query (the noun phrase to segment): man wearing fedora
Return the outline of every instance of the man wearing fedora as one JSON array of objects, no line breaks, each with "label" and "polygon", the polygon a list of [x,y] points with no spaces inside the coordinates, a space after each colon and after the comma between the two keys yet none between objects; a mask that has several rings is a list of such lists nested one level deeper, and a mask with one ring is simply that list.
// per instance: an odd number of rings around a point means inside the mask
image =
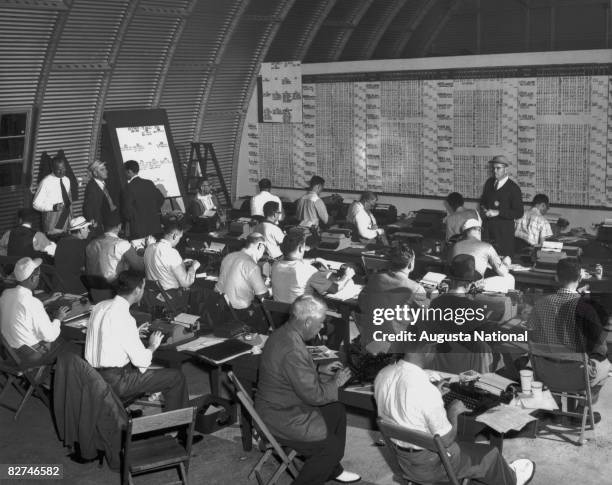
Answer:
[{"label": "man wearing fedora", "polygon": [[18,260],[15,266],[13,274],[17,283],[17,287],[5,289],[0,298],[0,330],[7,344],[16,351],[25,365],[51,363],[55,358],[65,342],[59,339],[61,321],[65,318],[69,311],[68,306],[61,307],[57,310],[53,319],[49,318],[41,300],[33,296],[33,291],[38,287],[40,275],[40,266],[42,262],[41,258],[32,259],[27,256]]},{"label": "man wearing fedora", "polygon": [[509,162],[505,156],[499,155],[488,162],[493,171],[494,176],[490,178],[485,182],[480,200],[480,204],[484,217],[484,239],[491,240],[501,255],[511,257],[515,254],[514,239],[514,221],[523,216],[523,206],[521,190],[517,184],[508,178],[508,170]]},{"label": "man wearing fedora", "polygon": [[[493,246],[490,244],[481,240],[481,222],[475,219],[469,219],[462,225],[462,239],[452,246],[449,256],[449,264],[458,254],[471,255],[475,261],[475,268],[481,277],[485,277],[481,285],[486,290],[503,292],[514,288],[515,281],[509,270],[510,259],[507,257],[502,260]],[[489,267],[491,270],[488,275],[486,273]]]},{"label": "man wearing fedora", "polygon": [[55,256],[55,267],[65,292],[73,294],[83,294],[86,290],[80,279],[80,275],[85,273],[86,255],[86,248],[90,240],[91,223],[82,216],[71,219],[68,227],[69,235],[63,238],[58,241]]}]

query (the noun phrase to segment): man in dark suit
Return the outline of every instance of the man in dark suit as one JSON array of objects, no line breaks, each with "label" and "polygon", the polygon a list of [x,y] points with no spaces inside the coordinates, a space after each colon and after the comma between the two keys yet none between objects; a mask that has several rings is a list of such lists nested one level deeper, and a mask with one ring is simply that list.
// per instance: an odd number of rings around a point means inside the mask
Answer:
[{"label": "man in dark suit", "polygon": [[83,215],[87,221],[91,221],[95,222],[96,227],[93,233],[94,237],[104,233],[103,226],[103,222],[111,212],[117,210],[117,203],[118,197],[107,184],[108,176],[108,170],[105,163],[97,159],[89,165],[88,169],[91,175],[91,178],[86,186],[83,207]]},{"label": "man in dark suit", "polygon": [[515,253],[514,242],[514,220],[523,217],[523,206],[521,189],[515,182],[509,179],[507,172],[509,162],[505,156],[496,156],[488,163],[492,166],[494,176],[488,179],[484,185],[480,203],[484,216],[483,239],[490,240],[500,255],[512,257]]},{"label": "man in dark suit", "polygon": [[155,186],[153,182],[139,177],[139,165],[135,160],[130,160],[124,163],[124,167],[128,182],[122,193],[122,206],[121,208],[123,217],[129,224],[129,231],[130,239],[139,239],[151,235],[157,234],[161,232],[160,210],[164,202],[164,196]]}]

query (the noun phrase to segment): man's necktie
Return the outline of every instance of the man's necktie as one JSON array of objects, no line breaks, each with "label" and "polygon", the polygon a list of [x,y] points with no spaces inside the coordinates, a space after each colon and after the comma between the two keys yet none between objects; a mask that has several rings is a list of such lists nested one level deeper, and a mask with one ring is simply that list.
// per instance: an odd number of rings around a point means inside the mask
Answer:
[{"label": "man's necktie", "polygon": [[499,182],[497,179],[494,184],[494,189],[497,190],[498,190],[499,186]]},{"label": "man's necktie", "polygon": [[116,210],[116,206],[114,204],[109,192],[108,191],[105,184],[103,184],[103,192],[106,198],[109,205],[110,212],[114,212]]},{"label": "man's necktie", "polygon": [[70,213],[71,201],[68,193],[62,181],[62,178],[59,178],[59,182],[61,190],[62,198],[64,206],[61,213],[55,228],[60,230],[64,230],[66,222],[68,218]]}]

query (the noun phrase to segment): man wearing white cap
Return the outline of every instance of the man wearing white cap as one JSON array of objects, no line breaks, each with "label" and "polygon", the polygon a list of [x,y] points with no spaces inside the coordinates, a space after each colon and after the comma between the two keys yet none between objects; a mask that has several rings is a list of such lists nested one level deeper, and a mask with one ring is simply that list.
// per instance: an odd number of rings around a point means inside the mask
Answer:
[{"label": "man wearing white cap", "polygon": [[0,329],[4,338],[9,346],[16,350],[25,363],[48,363],[55,359],[62,342],[57,340],[60,333],[60,324],[69,311],[69,307],[62,307],[58,309],[53,320],[49,318],[41,301],[33,296],[33,290],[37,288],[39,282],[41,259],[32,259],[25,256],[16,262],[13,274],[18,284],[15,288],[6,289],[0,298]]},{"label": "man wearing white cap", "polygon": [[514,288],[514,278],[509,272],[509,258],[501,259],[494,247],[490,244],[481,240],[481,222],[475,219],[468,219],[462,227],[462,239],[453,246],[450,252],[448,261],[451,262],[456,255],[463,254],[468,254],[473,256],[475,260],[476,271],[483,276],[489,267],[498,275],[483,279],[485,290],[496,291],[506,291]]},{"label": "man wearing white cap", "polygon": [[91,178],[86,186],[83,205],[83,215],[87,220],[96,222],[96,235],[101,235],[103,232],[102,226],[106,216],[117,209],[118,194],[113,198],[110,192],[107,184],[108,176],[108,170],[105,163],[99,160],[96,160],[89,165],[88,169],[91,175]]},{"label": "man wearing white cap", "polygon": [[86,261],[86,247],[90,240],[90,233],[91,223],[87,221],[84,217],[80,216],[71,220],[68,229],[70,235],[58,241],[55,256],[55,265],[57,273],[63,285],[65,293],[80,294],[87,290],[80,281],[80,275],[84,273]]},{"label": "man wearing white cap", "polygon": [[484,213],[484,221],[485,239],[493,241],[500,254],[511,257],[515,254],[514,239],[514,220],[519,219],[523,216],[523,207],[521,190],[517,184],[508,178],[508,170],[509,162],[505,156],[501,155],[493,158],[489,163],[493,170],[494,175],[485,182],[480,202],[481,207]]}]

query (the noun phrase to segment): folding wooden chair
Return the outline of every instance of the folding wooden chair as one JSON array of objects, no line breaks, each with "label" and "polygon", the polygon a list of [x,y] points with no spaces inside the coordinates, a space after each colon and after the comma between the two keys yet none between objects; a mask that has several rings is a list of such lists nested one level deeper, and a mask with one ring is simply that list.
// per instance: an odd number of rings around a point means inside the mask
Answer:
[{"label": "folding wooden chair", "polygon": [[[254,467],[249,474],[248,478],[252,479],[254,475],[259,485],[275,485],[282,474],[286,469],[294,479],[298,476],[295,460],[297,452],[292,449],[285,450],[278,442],[271,433],[261,418],[255,410],[252,398],[248,395],[240,382],[233,372],[229,371],[228,376],[235,388],[237,396],[242,406],[244,406],[253,420],[255,428],[259,437],[261,447],[265,449],[264,454]],[[265,481],[261,473],[264,465],[273,454],[280,462],[277,468],[268,481]]]},{"label": "folding wooden chair", "polygon": [[290,311],[291,305],[287,303],[274,301],[275,300],[265,299],[262,302],[262,308],[270,329],[275,329],[281,326],[285,323],[290,315]]},{"label": "folding wooden chair", "polygon": [[[129,420],[126,435],[123,455],[122,484],[133,485],[133,476],[141,473],[177,467],[181,484],[188,484],[188,473],[196,414],[196,407],[190,407]],[[187,427],[186,447],[182,447],[175,438],[165,435],[157,434],[149,438],[132,441],[132,437],[155,431],[169,431]]]},{"label": "folding wooden chair", "polygon": [[[449,482],[453,485],[469,485],[471,482],[469,478],[465,478],[460,482],[450,462],[446,448],[443,443],[441,437],[437,434],[433,436],[429,434],[399,426],[385,421],[381,418],[377,418],[377,425],[387,445],[390,450],[395,450],[395,443],[391,441],[393,439],[410,443],[414,445],[437,453],[446,472]],[[408,485],[418,485],[409,474],[402,470],[402,478],[408,481]]]},{"label": "folding wooden chair", "polygon": [[362,255],[361,257],[366,276],[370,274],[379,272],[384,271],[388,269],[390,264],[388,259],[379,257],[366,255]]},{"label": "folding wooden chair", "polygon": [[[534,371],[534,378],[543,383],[550,391],[552,395],[560,398],[561,404],[561,410],[556,410],[552,413],[563,416],[582,418],[579,439],[577,444],[581,445],[585,443],[584,435],[588,418],[591,429],[595,430],[595,421],[593,409],[592,392],[590,383],[588,357],[585,353],[579,353],[571,352],[566,346],[555,344],[546,344],[536,343],[529,341],[529,348],[530,361]],[[581,403],[583,407],[582,412],[568,411],[568,399],[572,399],[576,405]]]},{"label": "folding wooden chair", "polygon": [[0,333],[0,347],[2,347],[7,357],[0,361],[0,372],[6,375],[6,380],[0,392],[0,402],[11,386],[14,386],[23,397],[19,405],[16,409],[8,408],[15,411],[14,420],[17,420],[26,403],[33,394],[39,397],[47,407],[50,407],[50,400],[42,386],[44,380],[47,376],[50,369],[50,365],[37,365],[27,366],[22,364],[21,360],[15,350],[8,345],[4,337]]}]

